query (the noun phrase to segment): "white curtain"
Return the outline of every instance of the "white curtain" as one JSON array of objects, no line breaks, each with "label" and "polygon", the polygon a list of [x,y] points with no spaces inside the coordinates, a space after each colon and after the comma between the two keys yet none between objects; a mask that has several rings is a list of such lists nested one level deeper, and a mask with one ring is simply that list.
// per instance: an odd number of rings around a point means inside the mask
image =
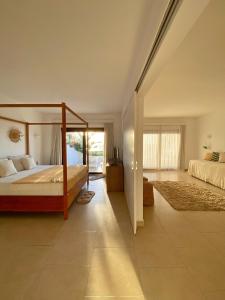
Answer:
[{"label": "white curtain", "polygon": [[109,159],[113,158],[113,154],[114,140],[114,133],[113,123],[104,123],[104,135],[105,133],[104,140],[104,144],[105,142],[104,149],[104,160],[103,173],[105,173],[105,171],[106,165],[109,160]]},{"label": "white curtain", "polygon": [[159,133],[155,132],[147,132],[149,133],[144,133],[143,142],[143,165],[145,169],[158,169],[159,165],[159,161],[160,157],[159,152],[159,140],[160,136]]},{"label": "white curtain", "polygon": [[53,131],[52,138],[53,136],[52,148],[50,161],[51,165],[61,165],[62,163],[62,141],[61,130],[61,126],[59,125],[54,125],[53,127]]},{"label": "white curtain", "polygon": [[180,139],[181,143],[180,141],[180,159],[179,157],[180,165],[180,169],[185,170],[186,166],[185,165],[185,136],[186,132],[185,127],[186,126],[182,125],[180,127],[180,135],[181,133]]},{"label": "white curtain", "polygon": [[150,129],[144,133],[143,158],[143,165],[144,169],[180,169],[183,165],[184,155],[183,148],[184,150],[183,143],[183,128],[180,126],[154,126]]}]

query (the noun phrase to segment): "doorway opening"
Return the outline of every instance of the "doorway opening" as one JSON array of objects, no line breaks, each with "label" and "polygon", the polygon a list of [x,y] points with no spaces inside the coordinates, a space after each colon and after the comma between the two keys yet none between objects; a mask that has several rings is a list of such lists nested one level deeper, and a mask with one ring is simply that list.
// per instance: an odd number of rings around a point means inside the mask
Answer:
[{"label": "doorway opening", "polygon": [[87,131],[87,130],[79,128],[67,128],[67,135],[66,133],[67,141],[67,157],[68,165],[85,165],[86,163],[87,151],[85,135],[88,134],[89,162],[89,173],[103,173],[104,164],[105,150],[104,152],[105,144],[105,136],[103,128],[92,128]]}]

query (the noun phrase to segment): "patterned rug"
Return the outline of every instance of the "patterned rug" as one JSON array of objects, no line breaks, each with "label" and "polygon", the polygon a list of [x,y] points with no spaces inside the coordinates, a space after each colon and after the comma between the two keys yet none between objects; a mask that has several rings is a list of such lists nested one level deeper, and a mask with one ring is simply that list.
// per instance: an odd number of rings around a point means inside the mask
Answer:
[{"label": "patterned rug", "polygon": [[152,181],[153,185],[164,198],[164,199],[168,201],[171,206],[177,210],[202,211],[216,211],[225,210],[225,194],[224,196],[218,193],[210,191],[209,189],[201,187],[195,184],[181,181],[176,182],[174,181]]},{"label": "patterned rug", "polygon": [[94,196],[95,194],[96,193],[92,191],[83,190],[80,194],[76,200],[77,203],[80,204],[85,204],[89,203]]}]

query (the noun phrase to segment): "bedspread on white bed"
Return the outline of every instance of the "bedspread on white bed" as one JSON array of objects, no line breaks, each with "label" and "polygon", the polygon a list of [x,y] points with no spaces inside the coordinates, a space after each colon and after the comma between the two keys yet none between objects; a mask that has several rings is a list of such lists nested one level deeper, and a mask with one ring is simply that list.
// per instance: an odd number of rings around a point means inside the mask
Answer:
[{"label": "bedspread on white bed", "polygon": [[189,162],[189,166],[188,173],[192,176],[198,178],[202,180],[218,187],[225,189],[225,163],[214,162],[210,161],[202,160],[192,160]]},{"label": "bedspread on white bed", "polygon": [[50,184],[11,184],[14,182],[20,179],[28,176],[37,172],[38,172],[53,166],[45,165],[40,165],[35,168],[30,170],[26,170],[19,172],[18,173],[7,177],[1,178],[0,179],[0,195],[62,195],[63,187],[62,183],[54,184],[48,183]]},{"label": "bedspread on white bed", "polygon": [[52,165],[39,165],[33,169],[29,170],[25,170],[13,175],[6,177],[0,178],[0,195],[47,195],[62,195],[63,193],[63,184],[62,182],[52,183],[46,183],[32,184],[28,183],[20,184],[12,183],[33,174],[49,168],[54,166]]}]

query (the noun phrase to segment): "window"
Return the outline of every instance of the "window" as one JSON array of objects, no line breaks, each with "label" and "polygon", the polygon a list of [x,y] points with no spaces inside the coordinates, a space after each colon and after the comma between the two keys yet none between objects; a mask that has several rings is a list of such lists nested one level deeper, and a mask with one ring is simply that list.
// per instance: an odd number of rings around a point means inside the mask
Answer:
[{"label": "window", "polygon": [[144,133],[143,143],[143,165],[144,169],[178,169],[180,166],[180,158],[181,138],[181,134],[179,128],[169,127],[160,127]]}]

